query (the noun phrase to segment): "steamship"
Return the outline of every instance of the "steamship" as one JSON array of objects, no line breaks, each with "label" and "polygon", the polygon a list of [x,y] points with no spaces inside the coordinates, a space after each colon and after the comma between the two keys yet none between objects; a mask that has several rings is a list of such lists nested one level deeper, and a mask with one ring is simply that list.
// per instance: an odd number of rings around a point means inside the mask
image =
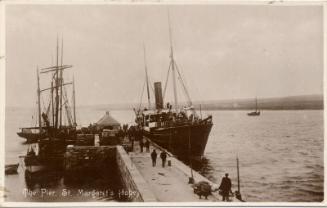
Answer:
[{"label": "steamship", "polygon": [[[154,82],[155,104],[155,109],[152,108],[151,103],[149,89],[149,82],[144,49],[144,56],[145,70],[148,104],[147,108],[135,110],[137,124],[142,129],[143,135],[160,146],[166,149],[181,159],[191,159],[201,160],[203,156],[210,132],[213,124],[211,115],[204,118],[202,118],[202,113],[200,117],[194,107],[180,72],[174,58],[171,37],[171,30],[169,26],[170,42],[170,64],[168,70],[166,82],[163,94],[162,91],[161,82]],[[172,75],[174,99],[174,106],[169,103],[164,104],[164,98],[170,73]],[[178,103],[177,91],[176,86],[177,85],[176,80],[177,77],[187,98],[187,103],[182,105]]]}]

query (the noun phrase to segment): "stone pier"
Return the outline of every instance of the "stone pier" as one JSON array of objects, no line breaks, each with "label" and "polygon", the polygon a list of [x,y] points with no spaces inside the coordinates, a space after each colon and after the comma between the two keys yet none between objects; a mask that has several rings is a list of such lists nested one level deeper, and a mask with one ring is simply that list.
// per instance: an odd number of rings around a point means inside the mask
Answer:
[{"label": "stone pier", "polygon": [[81,175],[89,174],[100,172],[106,174],[105,170],[112,168],[116,168],[119,175],[120,181],[124,191],[129,192],[125,195],[128,195],[127,200],[135,202],[153,202],[157,201],[148,186],[143,177],[138,170],[131,160],[129,156],[125,150],[122,146],[68,146],[65,154],[64,167],[65,173],[65,177],[70,181],[74,180],[78,180]]},{"label": "stone pier", "polygon": [[[128,199],[129,201],[140,202],[216,202],[221,200],[221,196],[219,196],[217,192],[213,192],[206,200],[203,196],[201,199],[194,192],[191,184],[188,183],[191,176],[191,169],[186,165],[177,159],[168,152],[167,160],[171,165],[163,167],[160,158],[160,153],[163,149],[152,142],[150,146],[150,151],[146,152],[145,147],[143,152],[140,152],[139,142],[135,142],[133,151],[128,154],[122,146],[68,146],[65,156],[65,164],[64,162],[65,171],[73,175],[79,172],[86,170],[97,171],[102,172],[102,168],[113,162],[115,165],[111,167],[117,168],[121,184],[126,191],[133,193],[133,196]],[[193,177],[195,182],[206,181],[213,187],[218,187],[218,185],[213,183],[201,175],[197,171],[192,170]],[[152,166],[151,158],[150,154],[153,149],[157,149],[157,163],[155,167]]]},{"label": "stone pier", "polygon": [[90,170],[96,170],[100,169],[105,166],[109,165],[115,159],[116,155],[116,146],[98,146],[100,147],[92,146],[68,146],[66,150],[64,164],[64,168],[67,173],[70,172]]},{"label": "stone pier", "polygon": [[[168,152],[167,162],[170,159],[171,166],[166,165],[165,167],[162,167],[162,161],[161,163],[160,152],[164,149],[153,143],[151,143],[149,152],[146,152],[145,147],[143,153],[140,152],[140,148],[137,141],[134,146],[135,147],[133,152],[129,153],[132,161],[134,165],[135,165],[146,182],[149,188],[155,197],[157,201],[164,202],[213,202],[220,201],[218,194],[214,193],[207,198],[206,200],[203,196],[200,200],[199,196],[195,194],[193,190],[192,185],[188,183],[191,175],[191,169],[186,165],[174,157]],[[213,183],[192,169],[194,181],[196,182],[203,181],[207,181],[212,187],[217,187],[217,185]],[[152,167],[151,157],[150,155],[153,149],[157,149],[156,150],[158,157],[156,166]]]}]

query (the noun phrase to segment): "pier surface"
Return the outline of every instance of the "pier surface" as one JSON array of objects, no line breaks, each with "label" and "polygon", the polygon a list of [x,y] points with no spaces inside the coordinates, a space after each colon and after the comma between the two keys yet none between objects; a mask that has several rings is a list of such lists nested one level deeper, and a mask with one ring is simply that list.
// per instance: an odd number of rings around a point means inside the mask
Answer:
[{"label": "pier surface", "polygon": [[[73,178],[81,172],[109,170],[112,165],[116,164],[119,177],[123,187],[131,193],[126,199],[127,201],[144,202],[214,202],[221,201],[221,197],[217,191],[212,192],[206,199],[204,196],[200,197],[195,194],[191,183],[189,185],[189,179],[192,175],[195,183],[202,181],[208,182],[213,190],[217,190],[218,185],[210,181],[206,178],[190,168],[166,150],[167,154],[166,166],[162,168],[162,161],[159,154],[165,149],[151,142],[149,152],[144,147],[141,153],[139,142],[135,141],[133,151],[129,152],[132,148],[128,148],[128,153],[124,147],[119,145],[105,146],[69,146],[66,151],[65,158],[65,167],[66,177],[72,176]],[[156,148],[157,156],[156,166],[152,167],[151,152]],[[233,201],[235,200],[232,196],[230,199]]]},{"label": "pier surface", "polygon": [[[190,202],[195,201],[210,202],[219,201],[218,196],[212,195],[208,196],[207,200],[203,195],[200,200],[199,196],[194,193],[191,184],[188,184],[189,177],[191,176],[190,168],[175,158],[168,156],[166,163],[166,167],[163,168],[160,156],[160,149],[152,143],[150,146],[150,150],[148,153],[144,147],[142,154],[140,151],[140,147],[137,141],[134,145],[134,151],[129,153],[132,161],[146,182],[150,190],[158,201],[165,202]],[[211,184],[213,183],[194,171],[193,172],[195,182],[203,181],[207,181]],[[155,167],[152,167],[151,153],[154,148],[157,152],[157,163]],[[169,159],[172,165],[168,167],[167,162]]]}]

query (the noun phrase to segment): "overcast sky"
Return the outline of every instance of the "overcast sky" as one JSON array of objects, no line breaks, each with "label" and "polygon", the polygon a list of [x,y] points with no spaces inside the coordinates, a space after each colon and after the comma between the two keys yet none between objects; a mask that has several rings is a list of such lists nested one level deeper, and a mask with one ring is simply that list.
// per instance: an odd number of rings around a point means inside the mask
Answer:
[{"label": "overcast sky", "polygon": [[[143,41],[146,47],[147,64],[151,81],[165,81],[169,63],[169,53],[168,6],[130,5],[99,5],[95,6],[73,5],[28,5],[9,5],[6,9],[6,103],[11,106],[34,105],[36,98],[36,67],[48,67],[54,62],[57,34],[64,37],[64,64],[73,64],[73,69],[67,70],[67,81],[75,77],[76,85],[77,104],[82,105],[133,102],[139,102],[141,92],[145,77],[144,72]],[[321,94],[323,90],[323,11],[321,6],[246,6],[198,5],[180,6],[169,6],[175,59],[184,77],[190,94],[193,100],[214,100],[259,97],[275,97],[308,94]],[[50,87],[46,77],[41,76],[42,88]],[[167,99],[172,99],[172,92],[167,90]],[[179,90],[180,100],[184,99]]]}]

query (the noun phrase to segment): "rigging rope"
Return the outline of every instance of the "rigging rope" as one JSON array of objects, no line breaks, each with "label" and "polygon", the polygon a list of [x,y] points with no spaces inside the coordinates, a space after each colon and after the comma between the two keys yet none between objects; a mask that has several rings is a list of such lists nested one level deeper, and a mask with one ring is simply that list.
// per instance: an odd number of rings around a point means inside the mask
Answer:
[{"label": "rigging rope", "polygon": [[[154,96],[155,96],[155,92],[154,89],[153,84],[152,85],[150,84],[151,89]],[[150,78],[148,77],[150,83],[152,83],[153,83]]]},{"label": "rigging rope", "polygon": [[67,120],[69,125],[72,125],[72,119],[73,121],[72,115],[70,109],[69,101],[67,96],[67,92],[65,87],[63,87],[64,95],[64,103],[66,112]]},{"label": "rigging rope", "polygon": [[[36,116],[37,110],[36,108],[32,108],[34,109],[33,112],[30,125],[31,125],[32,128],[34,123],[35,128],[37,125],[37,121],[38,120],[34,119],[35,114]],[[37,105],[37,102],[36,103]]]},{"label": "rigging rope", "polygon": [[163,100],[164,100],[166,92],[167,86],[168,81],[171,68],[171,62],[170,62],[167,74],[165,84],[163,95]]},{"label": "rigging rope", "polygon": [[178,72],[178,76],[179,78],[184,91],[184,92],[186,95],[188,102],[189,105],[192,106],[192,102],[190,96],[184,83],[183,79],[181,75],[178,67],[176,63],[174,63],[176,67],[176,71]]},{"label": "rigging rope", "polygon": [[139,108],[138,106],[138,111],[140,111],[142,105],[142,101],[145,87],[146,81],[146,79],[143,85],[142,91],[140,99]]}]

